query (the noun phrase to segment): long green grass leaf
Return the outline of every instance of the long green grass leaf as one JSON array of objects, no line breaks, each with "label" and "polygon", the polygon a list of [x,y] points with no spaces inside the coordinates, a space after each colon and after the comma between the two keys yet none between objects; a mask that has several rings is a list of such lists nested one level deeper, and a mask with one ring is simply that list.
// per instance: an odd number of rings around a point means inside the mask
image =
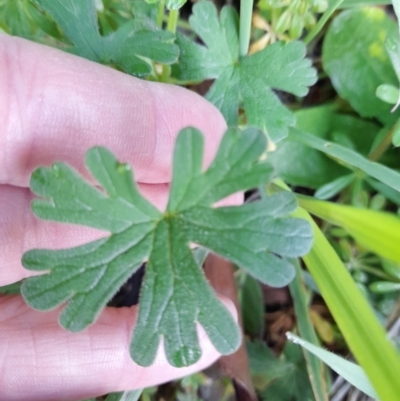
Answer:
[{"label": "long green grass leaf", "polygon": [[387,338],[384,330],[378,321],[367,301],[360,292],[346,268],[324,235],[308,213],[304,209],[298,208],[294,215],[308,220],[312,225],[314,232],[314,244],[312,249],[303,259],[308,269],[318,286],[324,299],[356,359],[364,370],[375,389],[381,401],[391,401],[398,400],[400,389],[399,373],[400,369],[400,357],[394,346]]},{"label": "long green grass leaf", "polygon": [[142,389],[138,389],[138,390],[125,391],[121,392],[110,393],[107,397],[105,401],[135,401],[139,400],[143,390]]},{"label": "long green grass leaf", "polygon": [[[294,280],[290,283],[289,288],[294,304],[294,309],[296,317],[298,331],[303,338],[316,345],[318,344],[318,339],[309,316],[306,290],[302,282],[302,278],[301,269],[296,259],[294,265],[296,269],[296,275]],[[316,401],[328,401],[328,397],[325,380],[324,367],[319,358],[306,350],[304,350],[304,354],[307,366],[309,377]]]},{"label": "long green grass leaf", "polygon": [[287,333],[287,338],[305,349],[317,357],[330,367],[333,370],[354,386],[369,396],[375,399],[377,395],[375,391],[362,368],[359,366],[331,352],[325,350],[313,344],[298,337],[291,333]]},{"label": "long green grass leaf", "polygon": [[400,218],[393,214],[373,210],[356,208],[351,206],[335,204],[330,202],[320,201],[309,197],[299,196],[298,199],[299,205],[311,213],[331,223],[344,228],[362,245],[383,257],[391,260],[400,264]]},{"label": "long green grass leaf", "polygon": [[375,178],[396,190],[400,192],[400,174],[385,166],[375,162],[370,161],[358,153],[345,147],[319,138],[313,135],[293,129],[290,129],[290,137],[299,142],[305,144],[345,163],[348,165],[361,170],[368,175]]}]

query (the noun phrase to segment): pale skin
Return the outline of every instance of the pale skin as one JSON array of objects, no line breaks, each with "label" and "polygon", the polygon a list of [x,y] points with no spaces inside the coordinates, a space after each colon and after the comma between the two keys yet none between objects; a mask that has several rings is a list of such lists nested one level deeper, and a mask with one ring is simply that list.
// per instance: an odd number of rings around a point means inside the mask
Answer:
[{"label": "pale skin", "polygon": [[[189,125],[199,128],[205,135],[205,165],[212,160],[226,126],[221,114],[200,96],[181,88],[168,85],[151,83],[131,77],[111,69],[65,53],[21,39],[1,35],[0,40],[0,287],[28,277],[31,273],[23,268],[20,261],[23,253],[31,248],[64,248],[78,245],[106,235],[102,232],[83,227],[63,225],[42,221],[33,216],[29,206],[32,196],[29,189],[29,181],[32,171],[40,165],[48,165],[57,160],[65,161],[89,178],[83,164],[84,152],[94,145],[106,146],[121,160],[132,164],[140,190],[144,195],[162,210],[166,205],[174,140],[180,129]],[[200,361],[191,367],[178,369],[169,366],[160,347],[156,361],[151,367],[143,368],[131,361],[128,350],[131,332],[136,318],[137,308],[106,309],[96,323],[81,333],[68,333],[57,324],[58,310],[44,313],[30,309],[19,296],[0,296],[0,401],[19,400],[78,400],[115,391],[147,387],[178,378],[202,369],[216,361],[220,356],[199,326],[199,338],[204,352]],[[235,316],[234,306],[227,300],[222,300]],[[241,195],[229,199],[226,203],[238,203]]]}]

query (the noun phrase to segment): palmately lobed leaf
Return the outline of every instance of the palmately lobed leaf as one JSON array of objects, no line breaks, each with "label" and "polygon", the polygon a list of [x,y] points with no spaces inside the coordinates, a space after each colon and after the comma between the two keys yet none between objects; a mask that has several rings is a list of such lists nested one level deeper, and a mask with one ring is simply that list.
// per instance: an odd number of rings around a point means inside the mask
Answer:
[{"label": "palmately lobed leaf", "polygon": [[146,58],[166,64],[171,64],[177,60],[179,53],[179,49],[174,43],[175,35],[168,31],[161,31],[150,19],[145,23],[138,18],[128,22],[119,27],[117,31],[107,36],[101,36],[98,27],[95,2],[87,0],[34,0],[44,11],[50,15],[59,26],[73,46],[69,51],[80,56],[99,63],[117,65],[129,74],[141,77],[149,74],[152,69],[151,65],[142,58]]},{"label": "palmately lobed leaf", "polygon": [[248,125],[256,127],[266,132],[273,141],[278,141],[288,136],[288,127],[295,125],[295,117],[280,101],[274,90],[282,90],[297,96],[306,96],[309,87],[317,81],[317,72],[311,65],[311,60],[305,59],[306,49],[304,43],[297,41],[286,44],[280,41],[270,45],[256,54],[239,58],[238,31],[238,18],[233,8],[228,6],[222,8],[219,19],[215,5],[209,1],[203,1],[193,5],[193,15],[188,19],[194,31],[203,42],[204,46],[191,41],[183,35],[177,35],[177,43],[180,48],[180,56],[177,64],[173,65],[173,74],[182,81],[201,81],[207,79],[216,79],[206,97],[221,110],[229,126],[237,125],[238,107],[243,105]]},{"label": "palmately lobed leaf", "polygon": [[176,141],[170,198],[166,211],[162,214],[140,194],[134,182],[132,171],[128,165],[120,162],[105,148],[93,148],[86,153],[86,165],[102,189],[95,188],[70,167],[62,163],[55,163],[51,168],[39,168],[32,174],[31,189],[42,198],[34,201],[32,207],[36,215],[44,219],[99,228],[111,232],[105,238],[70,249],[56,250],[32,250],[25,253],[22,260],[24,267],[47,273],[27,279],[22,286],[22,295],[31,306],[40,310],[49,310],[66,303],[60,317],[61,325],[71,331],[81,331],[94,322],[106,304],[135,270],[147,260],[145,277],[142,285],[138,319],[133,334],[130,348],[131,356],[139,365],[146,366],[152,364],[162,338],[168,361],[175,366],[187,366],[196,362],[201,355],[195,322],[202,325],[217,350],[224,355],[236,350],[241,341],[239,329],[208,283],[190,248],[190,244],[197,243],[236,263],[257,279],[274,286],[284,286],[293,278],[294,268],[285,258],[300,256],[310,249],[312,238],[311,227],[304,220],[285,217],[296,208],[296,201],[290,193],[279,193],[257,202],[240,206],[213,208],[216,202],[233,193],[266,184],[272,179],[273,169],[268,162],[259,160],[266,147],[266,136],[255,128],[245,130],[229,129],[224,136],[214,160],[207,170],[203,171],[203,136],[196,129],[188,128],[181,131]]}]

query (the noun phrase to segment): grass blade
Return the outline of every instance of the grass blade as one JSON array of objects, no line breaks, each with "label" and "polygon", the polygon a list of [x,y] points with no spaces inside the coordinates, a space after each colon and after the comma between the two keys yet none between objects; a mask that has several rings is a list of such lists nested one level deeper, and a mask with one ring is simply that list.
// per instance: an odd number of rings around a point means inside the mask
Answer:
[{"label": "grass blade", "polygon": [[378,321],[367,301],[360,292],[346,268],[319,228],[308,213],[300,208],[293,214],[297,217],[302,217],[310,222],[314,231],[314,244],[312,249],[303,259],[308,269],[318,286],[324,299],[356,359],[364,370],[375,389],[381,401],[392,401],[397,399],[400,392],[400,382],[397,377],[400,370],[400,357],[394,346],[387,338],[384,330]]},{"label": "grass blade", "polygon": [[313,135],[293,129],[290,129],[290,137],[295,140],[322,152],[347,164],[348,165],[361,170],[368,175],[377,179],[397,191],[400,191],[400,174],[389,168],[376,162],[372,162],[356,152],[340,145],[321,139]]},{"label": "grass blade", "polygon": [[125,391],[121,392],[110,393],[107,397],[105,401],[135,401],[139,400],[143,390],[142,389],[138,389],[138,390]]},{"label": "grass blade", "polygon": [[[313,344],[318,345],[318,340],[309,316],[307,300],[305,287],[302,282],[302,278],[301,269],[296,259],[294,263],[296,270],[296,274],[295,278],[289,285],[290,292],[294,302],[294,309],[296,317],[298,330],[302,338],[306,339]],[[316,401],[328,401],[324,371],[324,367],[320,359],[308,351],[303,349],[310,380]]]},{"label": "grass blade", "polygon": [[321,360],[337,373],[354,386],[376,400],[377,395],[370,382],[361,367],[333,353],[328,351],[298,337],[291,333],[287,333],[287,338],[310,352]]},{"label": "grass blade", "polygon": [[331,223],[339,226],[347,230],[349,234],[355,238],[360,244],[381,256],[400,264],[400,248],[398,245],[400,242],[400,218],[396,215],[384,212],[366,209],[355,208],[355,207],[316,200],[310,197],[302,196],[298,196],[299,205],[311,213]]}]

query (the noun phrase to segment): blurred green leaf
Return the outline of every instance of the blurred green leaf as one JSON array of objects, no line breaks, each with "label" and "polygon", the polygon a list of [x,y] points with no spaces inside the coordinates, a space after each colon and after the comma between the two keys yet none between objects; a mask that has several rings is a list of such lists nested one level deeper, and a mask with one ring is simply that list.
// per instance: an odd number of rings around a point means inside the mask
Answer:
[{"label": "blurred green leaf", "polygon": [[94,1],[64,0],[34,0],[40,7],[50,15],[61,28],[68,39],[74,44],[81,55],[91,60],[96,61],[102,59],[103,51],[99,33],[98,30],[96,10]]},{"label": "blurred green leaf", "polygon": [[[398,80],[398,86],[400,83],[400,44],[399,39],[395,40],[389,37],[385,40],[385,47],[390,58]],[[395,105],[390,112],[393,112],[396,110],[400,103],[400,92],[396,86],[394,91],[392,85],[381,85],[377,90],[377,96],[388,103],[396,104]],[[395,11],[398,12],[399,10],[396,11],[396,8],[400,8],[398,3],[396,0],[393,2]],[[385,93],[382,93],[382,86],[384,87],[383,92]],[[397,96],[394,101],[392,99]]]},{"label": "blurred green leaf", "polygon": [[400,193],[389,186],[379,181],[375,180],[371,178],[367,178],[367,183],[374,189],[380,193],[386,198],[397,205],[400,206]]},{"label": "blurred green leaf", "polygon": [[400,265],[397,263],[393,262],[389,260],[383,260],[382,263],[383,270],[388,274],[396,279],[400,280]]},{"label": "blurred green leaf", "polygon": [[22,282],[22,281],[8,285],[0,287],[0,294],[9,294],[7,295],[16,294],[20,294],[21,290],[20,290]]},{"label": "blurred green leaf", "polygon": [[376,96],[383,101],[390,104],[396,104],[399,98],[400,93],[399,88],[389,84],[383,84],[379,86],[378,87],[376,91]]},{"label": "blurred green leaf", "polygon": [[4,0],[0,2],[0,27],[6,32],[12,35],[24,37],[28,39],[40,41],[45,41],[45,33],[58,39],[60,35],[56,26],[46,15],[43,14],[31,0]]},{"label": "blurred green leaf", "polygon": [[321,139],[307,133],[292,129],[290,131],[290,137],[297,142],[307,145],[343,162],[351,166],[359,169],[370,176],[379,180],[397,191],[400,191],[400,174],[392,169],[378,163],[369,160],[358,153],[346,147],[327,141]]},{"label": "blurred green leaf", "polygon": [[395,147],[399,147],[400,145],[400,118],[395,125],[393,129],[393,133],[392,142]]},{"label": "blurred green leaf", "polygon": [[284,363],[287,370],[286,374],[273,381],[269,382],[266,388],[260,392],[261,399],[264,401],[314,401],[315,399],[308,376],[303,353],[300,348],[289,342],[287,342],[284,349],[282,360],[276,363]]},{"label": "blurred green leaf", "polygon": [[374,281],[369,287],[370,290],[375,293],[384,293],[396,291],[400,291],[400,283],[389,282],[383,281]]},{"label": "blurred green leaf", "polygon": [[165,5],[168,10],[177,10],[181,8],[186,2],[188,0],[165,0]]},{"label": "blurred green leaf", "polygon": [[258,385],[259,383],[258,389],[263,388],[275,379],[284,377],[288,375],[294,370],[290,363],[286,363],[284,360],[280,360],[276,357],[271,349],[269,349],[265,343],[257,340],[253,342],[246,341],[246,347],[249,360],[251,375],[259,377]]},{"label": "blurred green leaf", "polygon": [[397,377],[400,370],[400,358],[390,341],[388,340],[385,332],[364,296],[358,289],[347,269],[342,262],[324,235],[307,212],[300,208],[292,215],[307,219],[312,224],[314,232],[314,244],[312,249],[303,259],[309,271],[313,277],[333,317],[338,325],[350,348],[374,387],[381,401],[394,401],[400,393],[400,383]]},{"label": "blurred green leaf", "polygon": [[[278,173],[287,183],[316,189],[337,179],[349,173],[347,169],[317,150],[311,148],[305,144],[300,143],[289,136],[280,142],[276,151],[268,154],[268,158],[274,165]],[[333,105],[328,105],[313,107],[301,110],[295,113],[296,119],[296,128],[320,138],[334,141],[356,150],[367,156],[380,127],[371,122],[352,116],[339,114]]]},{"label": "blurred green leaf", "polygon": [[370,200],[370,204],[369,205],[370,209],[375,210],[384,210],[387,204],[386,198],[382,195],[378,193],[378,194],[373,195]]},{"label": "blurred green leaf", "polygon": [[326,184],[318,189],[314,194],[315,198],[323,200],[328,199],[334,196],[340,192],[350,184],[354,180],[355,176],[354,174],[350,174],[338,178],[333,181]]},{"label": "blurred green leaf", "polygon": [[384,44],[386,39],[390,38],[393,42],[398,42],[398,33],[396,23],[385,14],[384,10],[377,8],[355,8],[341,13],[332,22],[325,36],[323,47],[323,67],[331,79],[333,85],[341,97],[347,100],[362,117],[377,117],[383,124],[392,123],[398,118],[399,112],[394,115],[390,113],[390,106],[375,96],[376,89],[383,84],[390,84],[398,87],[398,81]]},{"label": "blurred green leaf", "polygon": [[[301,336],[307,339],[314,344],[318,344],[319,342],[309,315],[309,306],[307,300],[307,292],[303,282],[302,281],[302,271],[298,262],[299,261],[295,261],[296,275],[293,281],[289,285],[290,292],[293,300],[297,328]],[[324,366],[318,358],[304,350],[304,354],[309,378],[316,401],[328,401],[327,385],[325,379]]]},{"label": "blurred green leaf", "polygon": [[291,344],[287,343],[283,353],[280,358],[277,358],[265,343],[259,341],[251,342],[247,341],[246,346],[249,359],[250,369],[255,386],[259,390],[262,400],[269,401],[314,401],[312,390],[307,374],[304,358],[303,354]]},{"label": "blurred green leaf", "polygon": [[35,0],[56,22],[74,46],[69,50],[78,55],[100,63],[109,64],[115,64],[122,68],[127,73],[138,76],[143,76],[151,73],[151,66],[143,57],[166,64],[173,63],[178,58],[179,50],[173,42],[175,37],[171,32],[158,30],[155,24],[148,20],[135,19],[123,25],[115,32],[108,36],[102,37],[99,32],[95,3],[91,1],[71,0]]},{"label": "blurred green leaf", "polygon": [[[368,6],[383,5],[391,4],[391,0],[344,0],[340,6],[340,8],[356,8]],[[329,2],[330,3],[336,0],[328,0]]]},{"label": "blurred green leaf", "polygon": [[376,393],[370,382],[361,367],[331,352],[325,350],[291,333],[287,333],[287,338],[294,343],[299,345],[307,350],[319,358],[333,370],[357,388],[359,389],[372,398],[378,398]]},{"label": "blurred green leaf", "polygon": [[141,395],[143,390],[139,389],[137,390],[127,391],[111,393],[106,397],[105,401],[138,401]]},{"label": "blurred green leaf", "polygon": [[243,319],[243,324],[245,332],[261,338],[264,330],[264,323],[265,319],[264,314],[264,299],[260,283],[252,277],[248,275],[246,275],[244,283],[241,288],[241,295],[240,299],[241,307],[241,311]]},{"label": "blurred green leaf", "polygon": [[308,197],[301,196],[298,200],[299,204],[309,212],[333,224],[338,225],[346,229],[360,244],[381,256],[400,264],[400,219],[397,215],[368,209],[361,209],[350,206],[321,201]]},{"label": "blurred green leaf", "polygon": [[209,253],[209,250],[203,247],[200,246],[192,250],[193,256],[196,262],[196,264],[200,267],[198,268],[202,268],[206,258]]}]

